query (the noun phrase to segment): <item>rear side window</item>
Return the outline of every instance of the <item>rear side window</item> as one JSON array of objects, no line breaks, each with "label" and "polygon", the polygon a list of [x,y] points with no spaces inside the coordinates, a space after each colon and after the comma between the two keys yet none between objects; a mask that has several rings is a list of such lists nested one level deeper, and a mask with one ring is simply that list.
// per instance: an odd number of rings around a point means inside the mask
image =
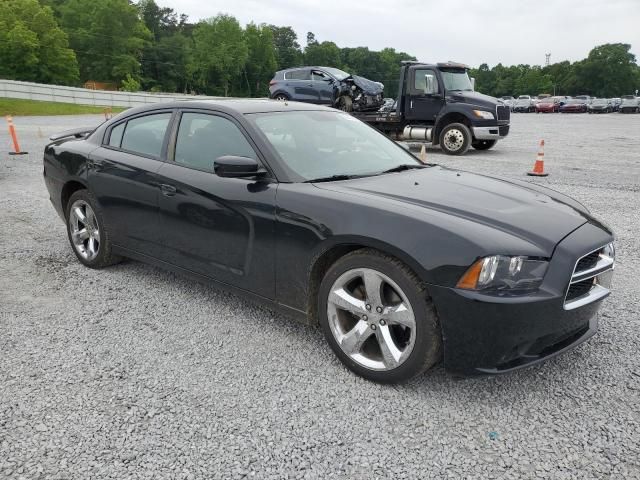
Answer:
[{"label": "rear side window", "polygon": [[112,128],[110,135],[109,142],[109,146],[115,147],[119,148],[120,147],[126,123],[122,123]]},{"label": "rear side window", "polygon": [[176,142],[175,155],[175,162],[188,167],[212,171],[215,159],[228,155],[247,157],[257,159],[257,155],[239,128],[231,121],[222,117],[208,114],[194,113],[184,113],[181,118]]},{"label": "rear side window", "polygon": [[306,69],[298,69],[300,70],[296,70],[290,71],[285,73],[285,78],[287,79],[302,80],[310,80],[311,78],[310,70]]},{"label": "rear side window", "polygon": [[[127,121],[121,141],[121,148],[133,152],[156,157],[160,157],[166,131],[171,117],[171,113],[164,113],[160,114],[155,114],[137,118]],[[110,137],[114,135],[113,129]]]}]

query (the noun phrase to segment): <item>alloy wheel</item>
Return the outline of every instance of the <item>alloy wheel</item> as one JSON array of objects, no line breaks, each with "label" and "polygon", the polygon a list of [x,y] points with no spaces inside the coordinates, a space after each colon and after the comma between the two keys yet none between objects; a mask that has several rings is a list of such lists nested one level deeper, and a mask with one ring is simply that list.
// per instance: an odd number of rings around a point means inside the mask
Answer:
[{"label": "alloy wheel", "polygon": [[96,217],[94,212],[90,205],[84,200],[78,200],[74,202],[69,211],[69,226],[72,242],[74,247],[80,256],[85,260],[90,261],[96,258],[99,252],[100,246],[100,232]]},{"label": "alloy wheel", "polygon": [[348,270],[336,280],[329,291],[327,310],[330,329],[337,343],[343,352],[359,365],[372,370],[387,371],[398,367],[410,356],[416,342],[416,321],[411,305],[402,289],[390,278],[377,270],[366,268]]},{"label": "alloy wheel", "polygon": [[463,132],[454,128],[446,132],[444,139],[444,142],[447,149],[451,151],[456,151],[461,149],[464,144],[465,138]]}]

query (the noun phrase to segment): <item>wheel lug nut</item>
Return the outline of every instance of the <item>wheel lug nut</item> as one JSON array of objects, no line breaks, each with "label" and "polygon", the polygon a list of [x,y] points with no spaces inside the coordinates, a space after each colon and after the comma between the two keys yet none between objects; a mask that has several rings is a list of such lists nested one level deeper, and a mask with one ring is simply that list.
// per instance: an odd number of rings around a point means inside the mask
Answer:
[{"label": "wheel lug nut", "polygon": [[366,305],[365,309],[370,311],[372,307],[371,306],[370,304],[366,304]]},{"label": "wheel lug nut", "polygon": [[383,312],[382,311],[382,307],[378,306],[377,308],[376,306],[376,311],[379,313]]},{"label": "wheel lug nut", "polygon": [[386,325],[386,321],[383,319],[382,318],[379,322],[380,325],[382,326]]},{"label": "wheel lug nut", "polygon": [[376,329],[376,325],[375,324],[371,324],[371,329],[374,330]]},{"label": "wheel lug nut", "polygon": [[368,319],[367,315],[363,315],[362,320],[367,321]]}]

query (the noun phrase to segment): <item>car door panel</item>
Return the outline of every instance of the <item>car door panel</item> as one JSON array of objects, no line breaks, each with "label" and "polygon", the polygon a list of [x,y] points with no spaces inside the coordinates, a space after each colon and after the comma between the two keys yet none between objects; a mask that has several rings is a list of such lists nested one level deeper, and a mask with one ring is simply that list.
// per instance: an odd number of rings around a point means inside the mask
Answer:
[{"label": "car door panel", "polygon": [[424,94],[424,74],[432,74],[437,79],[438,77],[435,71],[428,69],[421,68],[410,70],[410,84],[408,89],[409,95],[409,103],[406,115],[407,120],[417,120],[428,123],[434,123],[439,113],[444,105],[444,100],[441,93],[430,95]]},{"label": "car door panel", "polygon": [[[263,180],[220,177],[212,172],[214,157],[235,153],[216,148],[216,131],[204,132],[212,143],[210,148],[202,148],[201,157],[190,163],[199,168],[170,161],[163,164],[158,173],[160,222],[162,233],[163,259],[177,266],[231,285],[248,290],[268,298],[275,297],[274,270],[275,201],[277,185],[269,180]],[[182,141],[197,145],[198,139],[193,136],[186,136]],[[226,148],[233,148],[233,142],[228,142],[230,134],[224,133]],[[189,155],[193,156],[198,153],[188,147]],[[207,164],[211,166],[210,171],[205,170]]]}]

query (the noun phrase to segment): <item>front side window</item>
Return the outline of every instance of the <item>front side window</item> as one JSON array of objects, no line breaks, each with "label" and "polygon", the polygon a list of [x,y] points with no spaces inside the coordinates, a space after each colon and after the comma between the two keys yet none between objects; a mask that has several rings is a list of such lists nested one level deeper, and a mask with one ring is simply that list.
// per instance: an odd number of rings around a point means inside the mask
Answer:
[{"label": "front side window", "polygon": [[[163,113],[149,115],[132,119],[127,122],[122,136],[121,145],[122,149],[141,154],[156,157],[160,157],[167,127],[171,118],[171,113]],[[113,138],[114,130],[111,135]]]},{"label": "front side window", "polygon": [[355,118],[345,113],[321,111],[290,111],[247,115],[261,131],[277,152],[288,169],[299,182],[336,175],[375,175],[400,165],[420,164],[415,157],[383,135]]},{"label": "front side window", "polygon": [[238,156],[252,158],[257,160],[257,156],[254,150],[238,127],[231,121],[223,117],[209,114],[197,113],[183,113],[177,135],[174,161],[178,164],[202,170],[213,171],[214,161],[221,156]]},{"label": "front side window", "polygon": [[435,91],[438,92],[439,90],[438,86],[437,77],[434,71],[430,69],[415,69],[414,85],[414,89],[419,92],[425,92],[426,86],[426,80],[425,75],[432,75],[434,78]]}]

